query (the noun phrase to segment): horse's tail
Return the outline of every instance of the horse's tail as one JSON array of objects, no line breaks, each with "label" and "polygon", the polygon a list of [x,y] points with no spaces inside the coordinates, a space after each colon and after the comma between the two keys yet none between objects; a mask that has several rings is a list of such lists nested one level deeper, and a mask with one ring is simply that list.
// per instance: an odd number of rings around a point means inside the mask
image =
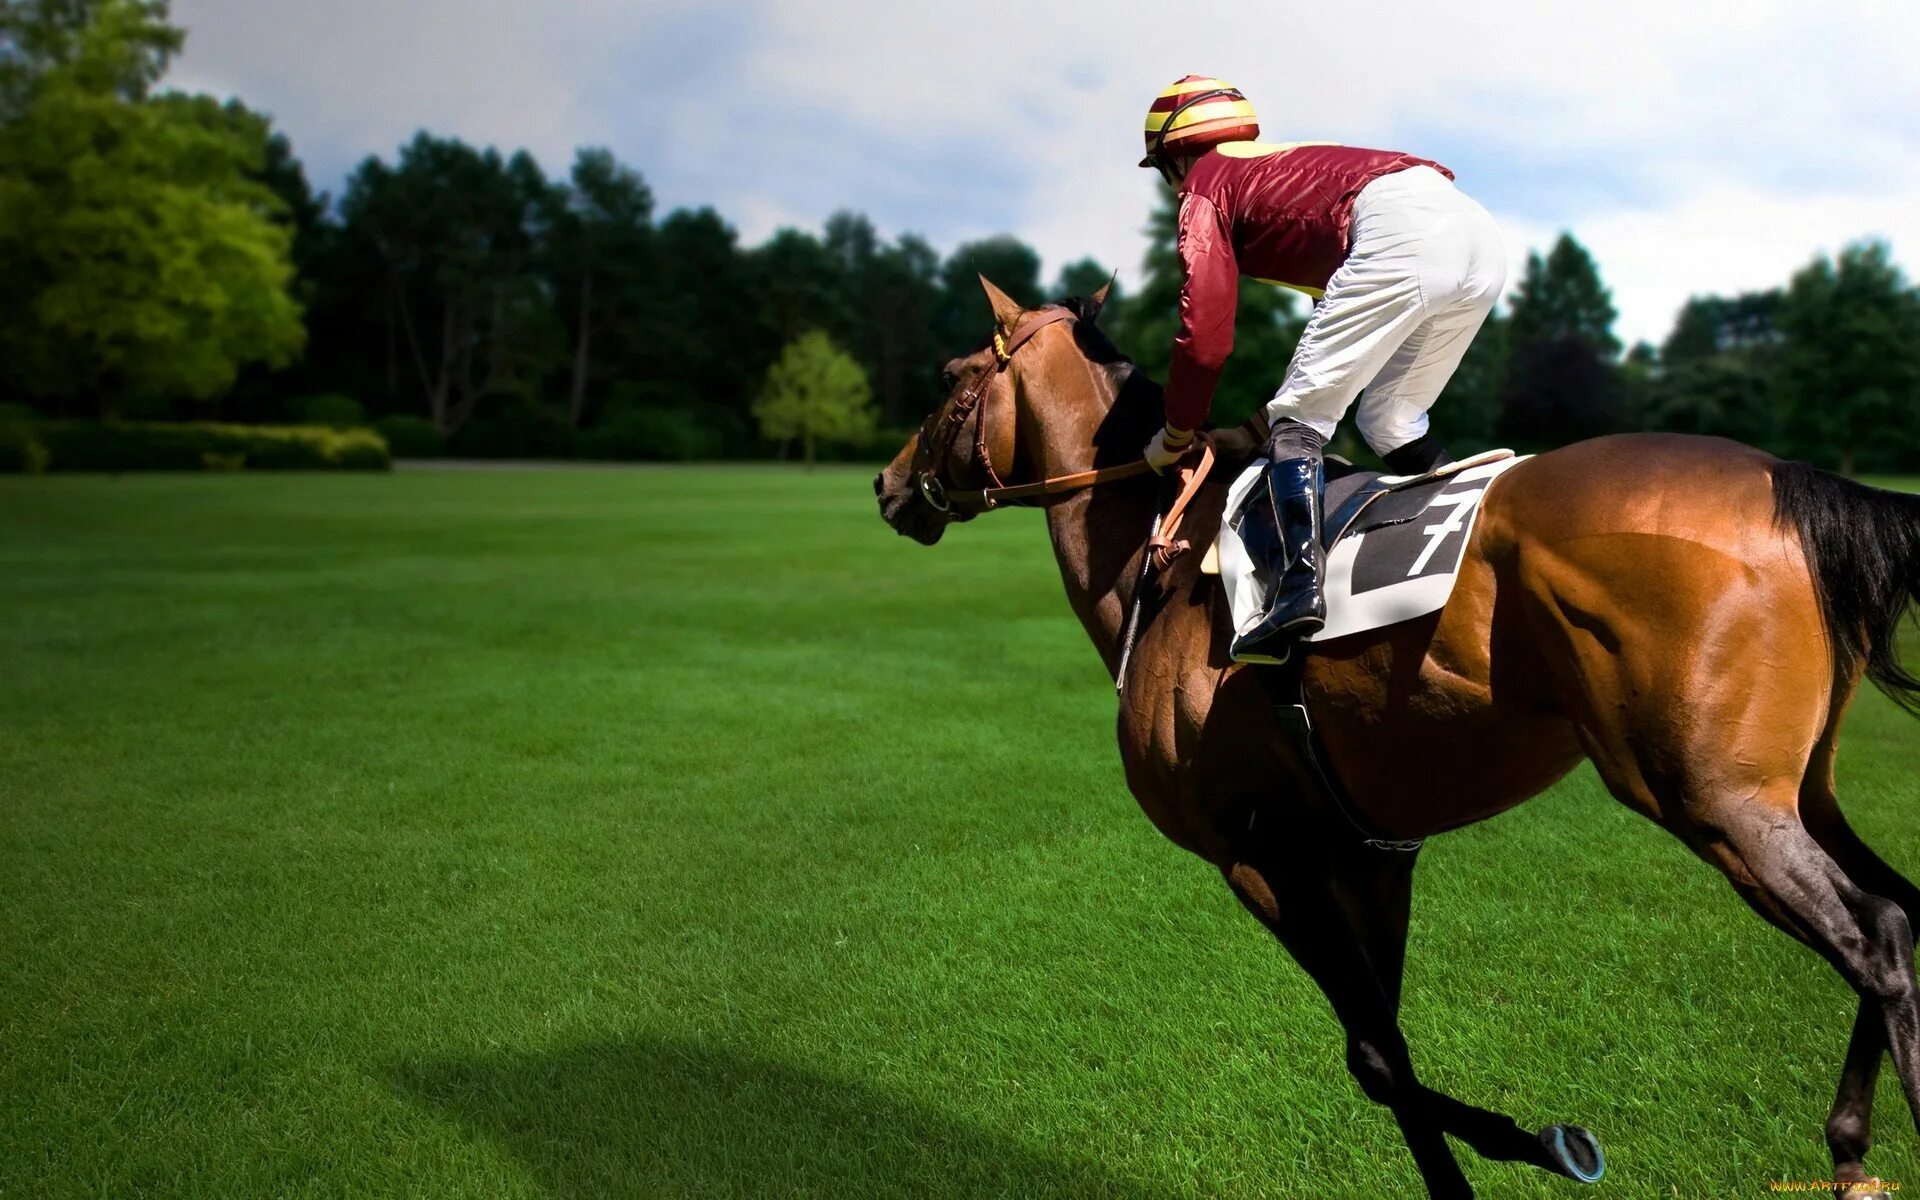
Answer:
[{"label": "horse's tail", "polygon": [[1910,602],[1920,600],[1920,495],[1882,491],[1796,461],[1776,463],[1773,472],[1776,527],[1792,526],[1798,534],[1813,579],[1839,672],[1849,674],[1864,661],[1866,676],[1899,705],[1920,716],[1920,679],[1901,665],[1895,635]]}]

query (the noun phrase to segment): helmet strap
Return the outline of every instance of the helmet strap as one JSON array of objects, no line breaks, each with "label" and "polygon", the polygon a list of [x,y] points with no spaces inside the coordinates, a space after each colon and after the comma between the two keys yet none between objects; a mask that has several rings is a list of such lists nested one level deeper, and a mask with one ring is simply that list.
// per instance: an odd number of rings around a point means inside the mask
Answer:
[{"label": "helmet strap", "polygon": [[1156,136],[1150,155],[1170,186],[1178,187],[1169,174],[1165,146],[1167,138],[1179,116],[1188,109],[1204,102],[1224,97],[1230,97],[1245,101],[1245,95],[1237,88],[1222,88],[1197,93],[1183,101],[1172,110]]}]

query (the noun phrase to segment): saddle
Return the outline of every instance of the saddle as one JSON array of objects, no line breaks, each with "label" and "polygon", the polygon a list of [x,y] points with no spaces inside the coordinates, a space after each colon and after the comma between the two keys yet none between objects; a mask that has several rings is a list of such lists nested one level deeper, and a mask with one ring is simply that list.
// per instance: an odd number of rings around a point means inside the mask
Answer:
[{"label": "saddle", "polygon": [[[1481,503],[1492,480],[1523,460],[1508,450],[1492,450],[1445,466],[1422,476],[1392,476],[1365,470],[1336,457],[1328,457],[1324,497],[1323,544],[1328,553],[1325,587],[1328,615],[1325,627],[1305,640],[1317,642],[1384,627],[1440,610],[1449,597]],[[1199,569],[1223,578],[1236,631],[1257,618],[1259,601],[1253,563],[1238,538],[1238,517],[1255,491],[1264,485],[1264,458],[1248,464],[1230,486],[1219,534]]]},{"label": "saddle", "polygon": [[[1328,457],[1321,537],[1328,556],[1325,583],[1328,615],[1325,627],[1306,641],[1320,641],[1395,624],[1442,609],[1450,594],[1482,500],[1493,479],[1522,460],[1508,450],[1492,450],[1417,476],[1392,476],[1359,468],[1339,457]],[[1295,654],[1281,667],[1258,667],[1277,719],[1327,799],[1362,844],[1378,851],[1413,852],[1421,840],[1384,837],[1371,826],[1343,787],[1312,724],[1302,683],[1303,655]],[[1236,630],[1259,617],[1252,562],[1238,539],[1238,517],[1258,487],[1264,486],[1266,459],[1250,463],[1230,487],[1220,530],[1200,569],[1223,577]]]}]

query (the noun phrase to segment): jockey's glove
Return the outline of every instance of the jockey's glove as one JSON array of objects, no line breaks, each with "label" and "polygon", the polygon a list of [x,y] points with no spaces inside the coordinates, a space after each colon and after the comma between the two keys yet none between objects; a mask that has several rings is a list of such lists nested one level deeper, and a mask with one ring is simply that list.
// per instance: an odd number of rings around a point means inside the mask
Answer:
[{"label": "jockey's glove", "polygon": [[1193,443],[1194,431],[1163,426],[1143,451],[1143,457],[1156,473],[1162,472],[1185,456]]}]

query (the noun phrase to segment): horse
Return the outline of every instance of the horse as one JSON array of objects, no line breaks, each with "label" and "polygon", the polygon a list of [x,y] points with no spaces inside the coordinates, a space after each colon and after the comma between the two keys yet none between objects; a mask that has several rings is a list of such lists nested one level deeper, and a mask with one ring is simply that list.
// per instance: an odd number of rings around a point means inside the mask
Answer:
[{"label": "horse", "polygon": [[[1841,721],[1863,676],[1915,711],[1920,681],[1900,667],[1893,637],[1920,584],[1920,498],[1881,491],[1726,440],[1630,433],[1580,442],[1524,460],[1493,482],[1445,608],[1425,618],[1304,646],[1299,678],[1332,770],[1369,826],[1408,843],[1483,820],[1539,794],[1586,758],[1618,801],[1660,825],[1716,869],[1761,917],[1823,955],[1858,995],[1858,1011],[1825,1131],[1840,1195],[1862,1200],[1887,1195],[1866,1171],[1872,1099],[1885,1050],[1920,1121],[1920,995],[1912,960],[1920,892],[1853,833],[1837,804],[1833,771]],[[1096,328],[1106,291],[1028,312],[982,277],[996,326],[992,340],[945,366],[946,397],[873,483],[885,523],[922,544],[1002,503],[1042,506],[1069,603],[1119,687],[1118,742],[1129,790],[1165,837],[1217,868],[1233,893],[1314,980],[1345,1030],[1347,1066],[1366,1097],[1391,1111],[1431,1198],[1472,1197],[1447,1135],[1482,1155],[1592,1183],[1605,1167],[1598,1140],[1576,1124],[1530,1129],[1421,1083],[1398,1022],[1415,853],[1359,838],[1281,726],[1261,667],[1231,663],[1225,590],[1187,553],[1147,582],[1148,537],[1162,494],[1137,457],[1163,416],[1161,391]],[[1191,544],[1204,547],[1222,520],[1224,482],[1201,486],[1186,519]],[[1135,596],[1154,600],[1120,677]],[[1253,433],[1213,433],[1224,458],[1251,453]]]}]

